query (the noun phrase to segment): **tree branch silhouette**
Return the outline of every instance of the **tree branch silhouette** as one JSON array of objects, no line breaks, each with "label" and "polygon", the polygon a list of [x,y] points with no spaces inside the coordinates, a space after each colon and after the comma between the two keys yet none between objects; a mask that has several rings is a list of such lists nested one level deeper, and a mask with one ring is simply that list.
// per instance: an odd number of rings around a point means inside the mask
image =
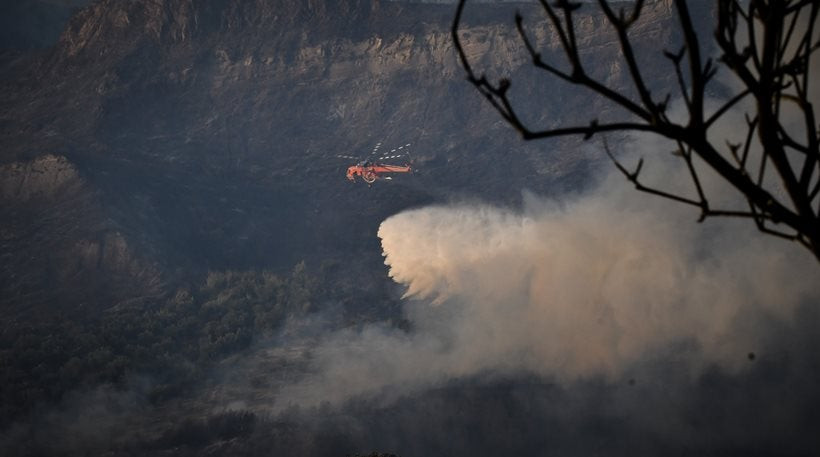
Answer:
[{"label": "tree branch silhouette", "polygon": [[[591,6],[568,0],[538,1],[568,63],[567,70],[545,60],[519,12],[515,17],[515,29],[534,67],[543,71],[545,75],[585,89],[602,97],[608,104],[622,108],[632,115],[632,119],[616,122],[601,122],[595,117],[585,125],[567,125],[545,129],[533,128],[523,121],[508,94],[513,81],[504,78],[495,83],[476,70],[466,54],[459,31],[467,0],[459,0],[451,30],[455,49],[469,81],[502,117],[527,140],[581,134],[586,141],[599,133],[638,131],[653,133],[669,139],[679,145],[675,155],[683,159],[697,196],[692,198],[644,185],[640,179],[642,159],[634,171],[628,171],[604,141],[604,151],[620,172],[640,191],[699,208],[701,221],[709,217],[742,217],[752,219],[760,232],[800,243],[820,260],[820,135],[809,94],[811,59],[820,44],[814,35],[820,2],[808,0],[717,0],[717,21],[714,38],[721,56],[718,63],[701,55],[701,45],[686,0],[674,0],[674,7],[683,42],[678,52],[659,50],[672,64],[676,77],[675,97],[681,97],[687,114],[683,122],[672,121],[666,114],[672,92],[657,100],[651,92],[636,56],[630,31],[644,12],[646,1],[637,0],[626,9],[615,10],[608,0],[594,2],[616,35],[620,55],[628,69],[633,91],[610,87],[590,75],[581,59],[581,51],[576,36],[577,10]],[[712,209],[694,160],[695,156],[742,196],[749,208]],[[752,104],[751,113],[746,113],[745,138],[742,143],[721,145],[709,140],[710,129],[730,112],[739,108],[742,102]],[[707,86],[720,68],[728,70],[744,85],[713,112],[707,112],[705,105]],[[785,191],[785,196],[772,187],[772,177]],[[799,117],[799,129],[789,119]]]}]

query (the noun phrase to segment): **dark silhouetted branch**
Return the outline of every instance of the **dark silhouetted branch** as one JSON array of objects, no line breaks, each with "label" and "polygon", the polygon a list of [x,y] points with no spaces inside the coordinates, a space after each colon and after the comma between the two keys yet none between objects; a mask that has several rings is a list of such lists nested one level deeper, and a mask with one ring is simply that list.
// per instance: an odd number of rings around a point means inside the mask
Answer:
[{"label": "dark silhouetted branch", "polygon": [[[544,129],[532,128],[523,122],[509,96],[511,81],[502,78],[496,85],[475,71],[464,49],[459,32],[466,0],[459,0],[451,31],[455,49],[469,80],[500,115],[527,139],[539,139],[567,135],[582,135],[585,140],[599,133],[623,131],[651,132],[674,141],[678,147],[676,155],[683,160],[697,195],[695,199],[644,185],[640,179],[643,158],[633,172],[620,163],[604,139],[604,151],[619,171],[639,190],[701,209],[700,221],[713,216],[743,217],[752,218],[761,232],[801,243],[820,259],[820,137],[808,89],[812,82],[810,61],[820,42],[813,42],[820,2],[808,0],[717,0],[717,20],[714,38],[721,55],[719,63],[702,59],[700,42],[688,3],[683,0],[675,0],[674,5],[683,42],[678,52],[660,51],[671,63],[675,72],[678,96],[685,102],[688,117],[681,123],[671,121],[665,112],[674,91],[669,91],[661,102],[653,99],[644,73],[638,61],[630,33],[646,7],[646,1],[638,0],[616,11],[608,0],[597,0],[597,7],[616,37],[620,57],[627,67],[637,101],[626,90],[610,87],[590,75],[583,65],[576,29],[576,17],[584,4],[567,0],[538,1],[569,65],[566,70],[546,61],[528,32],[521,14],[516,14],[515,26],[522,43],[534,66],[550,76],[600,95],[610,106],[624,109],[634,117],[620,122],[600,122],[596,118],[585,125],[568,125]],[[741,195],[749,206],[748,210],[715,210],[710,207],[708,197],[694,162],[695,156]],[[706,89],[721,64],[738,78],[743,87],[707,116],[705,112]],[[727,142],[720,148],[711,142],[712,128],[729,113],[747,106],[743,101],[751,102],[751,112],[745,112],[746,130],[742,143]],[[796,111],[805,134],[795,131],[793,122],[784,120],[785,104],[793,105],[788,110],[792,119]],[[766,187],[770,181],[782,186],[785,196],[779,191],[775,195]],[[773,228],[771,224],[788,229]]]}]

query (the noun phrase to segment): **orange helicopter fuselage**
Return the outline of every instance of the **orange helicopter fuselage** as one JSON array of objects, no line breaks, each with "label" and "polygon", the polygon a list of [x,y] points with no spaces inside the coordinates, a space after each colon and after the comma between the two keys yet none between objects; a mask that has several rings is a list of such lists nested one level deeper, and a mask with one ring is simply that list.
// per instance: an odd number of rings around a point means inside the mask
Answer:
[{"label": "orange helicopter fuselage", "polygon": [[347,178],[352,181],[355,181],[355,176],[361,176],[363,180],[369,184],[375,182],[375,180],[379,178],[381,174],[388,173],[405,173],[413,171],[410,165],[401,166],[397,165],[371,164],[372,165],[358,165],[350,166],[347,170]]}]

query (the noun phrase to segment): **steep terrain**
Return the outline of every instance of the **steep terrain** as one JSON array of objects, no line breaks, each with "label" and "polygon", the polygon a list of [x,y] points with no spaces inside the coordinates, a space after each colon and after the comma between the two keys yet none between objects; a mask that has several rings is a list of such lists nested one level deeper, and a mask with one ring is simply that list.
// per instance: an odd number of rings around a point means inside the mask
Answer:
[{"label": "steep terrain", "polygon": [[[0,286],[1,302],[5,316],[46,318],[53,310],[49,305],[58,302],[75,305],[79,308],[95,303],[117,301],[125,297],[156,294],[160,292],[158,271],[133,250],[114,222],[106,219],[95,192],[82,180],[74,166],[61,156],[43,155],[29,162],[16,162],[0,168],[2,208],[0,214],[4,221],[0,251],[3,261],[3,277],[9,279]],[[94,312],[89,305],[85,310],[77,309],[80,313]]]},{"label": "steep terrain", "polygon": [[[89,190],[97,191],[104,214],[121,226],[126,239],[136,237],[158,262],[200,268],[266,266],[286,268],[302,258],[348,257],[365,247],[380,217],[406,206],[459,193],[515,201],[521,188],[577,187],[588,164],[582,153],[543,144],[521,144],[464,82],[448,37],[452,6],[388,2],[251,2],[171,0],[151,3],[104,0],[76,14],[50,54],[7,71],[1,91],[3,162],[25,163],[43,154],[61,156],[75,167]],[[463,32],[469,53],[482,59],[481,63],[511,75],[535,121],[547,125],[572,118],[587,120],[595,108],[558,115],[561,106],[590,106],[590,100],[564,86],[538,84],[510,27],[512,7],[476,4]],[[362,155],[378,142],[388,146],[412,143],[418,176],[369,190],[340,179],[347,163],[335,155]],[[623,84],[625,77],[614,62],[612,36],[595,34],[600,17],[581,22],[596,72],[606,75],[613,85]],[[656,3],[636,32],[650,40],[669,40],[668,5]],[[531,5],[517,5],[537,20],[542,15]],[[554,46],[544,32],[538,32],[545,47]]]},{"label": "steep terrain", "polygon": [[[395,317],[397,295],[385,275],[375,230],[386,216],[421,203],[478,199],[518,205],[521,189],[558,193],[579,189],[600,160],[575,140],[523,144],[464,80],[449,38],[452,5],[356,0],[160,0],[156,1],[100,0],[74,14],[55,45],[43,51],[5,56],[0,66],[0,257],[1,361],[14,367],[4,373],[5,424],[65,398],[66,392],[151,373],[153,386],[140,391],[157,403],[177,396],[215,364],[281,327],[288,318],[333,306],[342,306],[338,325]],[[548,83],[531,68],[511,25],[515,9],[522,10],[546,55],[559,56],[556,44],[536,4],[473,4],[461,30],[467,53],[493,77],[511,76],[514,96],[534,124],[546,125],[623,115],[603,109],[600,101],[566,85]],[[411,143],[416,174],[369,186],[348,183],[343,172],[350,163],[336,155],[365,155],[379,141],[385,148]],[[602,26],[602,16],[582,14],[579,30],[593,72],[613,86],[628,89],[628,76],[618,63],[615,37]],[[675,42],[669,2],[651,2],[635,30],[640,58],[656,63],[655,42]],[[150,435],[162,450],[185,442],[187,434],[225,425],[193,422],[168,431],[162,409]],[[666,63],[647,66],[648,77],[661,86],[672,76]],[[253,418],[230,416],[241,424]]]}]

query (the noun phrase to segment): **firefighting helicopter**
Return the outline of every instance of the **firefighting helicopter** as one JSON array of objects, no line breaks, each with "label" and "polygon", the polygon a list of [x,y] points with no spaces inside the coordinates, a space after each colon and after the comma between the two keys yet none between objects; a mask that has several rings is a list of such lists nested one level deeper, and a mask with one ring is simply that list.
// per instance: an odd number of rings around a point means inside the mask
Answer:
[{"label": "firefighting helicopter", "polygon": [[[366,158],[362,159],[350,156],[339,155],[337,157],[341,158],[359,160],[356,164],[347,168],[346,178],[355,183],[357,174],[360,178],[369,185],[373,183],[378,179],[391,180],[392,176],[383,176],[383,174],[392,173],[407,173],[412,172],[409,149],[410,143],[395,148],[380,157],[376,158],[375,157],[382,143],[378,142],[371,152]],[[404,165],[396,165],[384,163],[383,161],[395,159],[406,156],[409,162]]]}]

